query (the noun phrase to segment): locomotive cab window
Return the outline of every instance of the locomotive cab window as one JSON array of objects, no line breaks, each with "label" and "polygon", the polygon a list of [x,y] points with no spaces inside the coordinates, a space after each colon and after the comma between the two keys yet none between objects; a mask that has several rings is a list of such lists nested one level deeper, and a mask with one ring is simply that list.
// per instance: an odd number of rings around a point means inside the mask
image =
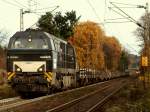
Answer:
[{"label": "locomotive cab window", "polygon": [[29,37],[25,38],[20,38],[22,37],[18,38],[20,37],[17,38],[12,42],[11,47],[13,49],[48,49],[48,43],[45,39],[41,37],[37,37],[33,38],[32,37],[28,38]]},{"label": "locomotive cab window", "polygon": [[70,68],[74,68],[75,66],[75,59],[74,50],[72,46],[68,44],[67,45],[67,67]]}]

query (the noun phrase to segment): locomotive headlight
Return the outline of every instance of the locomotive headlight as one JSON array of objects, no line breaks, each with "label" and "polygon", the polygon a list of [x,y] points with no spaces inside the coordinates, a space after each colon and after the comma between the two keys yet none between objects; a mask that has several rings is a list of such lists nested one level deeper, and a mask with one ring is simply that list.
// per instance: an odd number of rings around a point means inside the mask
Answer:
[{"label": "locomotive headlight", "polygon": [[15,69],[19,72],[22,70],[19,68]]},{"label": "locomotive headlight", "polygon": [[40,56],[41,59],[51,59],[51,56]]},{"label": "locomotive headlight", "polygon": [[41,68],[39,68],[39,71],[43,71],[43,69]]},{"label": "locomotive headlight", "polygon": [[15,65],[15,71],[18,72],[22,72],[22,70],[19,66]]},{"label": "locomotive headlight", "polygon": [[27,40],[30,42],[33,40],[30,38]]},{"label": "locomotive headlight", "polygon": [[40,66],[37,70],[38,72],[42,72],[45,71],[45,65]]}]

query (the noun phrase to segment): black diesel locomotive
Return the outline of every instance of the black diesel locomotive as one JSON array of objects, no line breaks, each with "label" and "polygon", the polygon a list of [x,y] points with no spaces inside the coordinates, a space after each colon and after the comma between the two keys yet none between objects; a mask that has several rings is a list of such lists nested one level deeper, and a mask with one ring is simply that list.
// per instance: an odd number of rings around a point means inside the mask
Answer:
[{"label": "black diesel locomotive", "polygon": [[7,56],[7,65],[8,77],[8,81],[15,90],[22,95],[26,94],[35,93],[51,93],[53,90],[58,89],[65,89],[74,87],[79,86],[81,86],[101,80],[105,80],[120,76],[120,75],[116,73],[112,74],[108,72],[93,70],[89,69],[88,71],[85,69],[76,69],[76,57],[74,48],[68,43],[67,42],[56,37],[52,35],[42,31],[24,31],[22,32],[18,32],[13,35],[10,39],[8,47]]},{"label": "black diesel locomotive", "polygon": [[75,53],[74,49],[71,45],[64,41],[55,37],[55,36],[49,34],[45,32],[39,31],[25,31],[23,32],[18,32],[13,35],[10,39],[8,47],[7,56],[7,65],[8,77],[8,81],[19,93],[38,92],[46,93],[51,91],[52,89],[57,88],[65,88],[74,87],[76,79],[75,80],[76,66]]}]

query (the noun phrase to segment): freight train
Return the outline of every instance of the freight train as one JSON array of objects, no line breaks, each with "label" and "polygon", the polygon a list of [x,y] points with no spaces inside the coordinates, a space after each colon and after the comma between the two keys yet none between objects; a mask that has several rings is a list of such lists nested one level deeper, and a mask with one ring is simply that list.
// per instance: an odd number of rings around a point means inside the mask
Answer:
[{"label": "freight train", "polygon": [[66,89],[70,88],[74,88],[78,86],[82,86],[87,84],[91,84],[91,83],[109,79],[120,76],[120,74],[116,73],[113,74],[108,72],[100,71],[89,69],[77,69],[77,65],[76,54],[75,50],[73,46],[67,42],[48,33],[41,31],[20,31],[22,32],[17,32],[11,37],[8,45],[7,56],[7,65],[8,79],[8,83],[21,95],[37,93],[50,93],[57,89],[58,90]]}]

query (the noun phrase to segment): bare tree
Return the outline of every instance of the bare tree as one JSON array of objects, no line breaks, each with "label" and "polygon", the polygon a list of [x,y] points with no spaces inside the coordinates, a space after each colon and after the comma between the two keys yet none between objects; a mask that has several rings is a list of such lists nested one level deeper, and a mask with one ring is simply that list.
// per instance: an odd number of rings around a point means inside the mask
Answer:
[{"label": "bare tree", "polygon": [[150,13],[147,13],[145,14],[140,18],[139,23],[141,26],[142,27],[138,27],[135,32],[135,33],[138,38],[138,39],[141,43],[140,47],[141,46],[142,47],[141,51],[141,55],[143,56],[147,56],[148,58],[148,65],[150,65]]},{"label": "bare tree", "polygon": [[0,46],[5,46],[7,44],[7,40],[9,36],[9,33],[5,30],[1,29],[0,32]]},{"label": "bare tree", "polygon": [[142,42],[143,48],[144,46],[147,42],[148,40],[150,43],[150,13],[146,14],[145,14],[140,18],[139,23],[142,27],[138,27],[135,32],[136,36],[137,36],[139,41]]},{"label": "bare tree", "polygon": [[6,51],[5,53],[6,49],[7,42],[8,36],[8,32],[7,32],[4,30],[0,30],[0,69],[5,69],[6,67]]}]

